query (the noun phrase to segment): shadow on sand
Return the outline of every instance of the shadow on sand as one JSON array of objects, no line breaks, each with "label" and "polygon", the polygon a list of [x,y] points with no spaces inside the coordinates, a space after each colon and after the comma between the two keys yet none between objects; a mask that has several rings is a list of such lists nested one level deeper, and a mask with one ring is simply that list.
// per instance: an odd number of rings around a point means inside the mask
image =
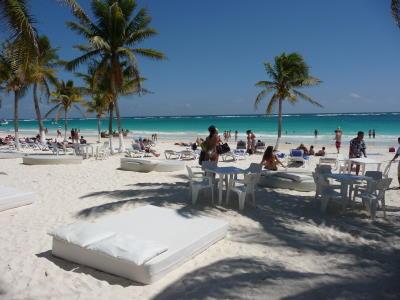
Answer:
[{"label": "shadow on sand", "polygon": [[[232,222],[230,228],[230,241],[237,243],[254,244],[284,252],[290,250],[297,253],[296,259],[301,260],[303,254],[325,257],[334,264],[336,273],[306,273],[297,271],[277,262],[261,261],[250,258],[225,259],[194,271],[183,276],[160,293],[155,299],[173,299],[184,298],[203,299],[207,297],[224,298],[246,298],[248,289],[257,289],[256,298],[278,298],[285,294],[288,299],[379,298],[387,298],[400,295],[400,286],[398,282],[400,275],[400,252],[394,245],[394,241],[399,240],[400,236],[398,209],[393,208],[393,212],[388,212],[388,221],[383,221],[381,217],[375,222],[371,222],[364,215],[354,211],[340,213],[332,211],[324,216],[320,214],[313,196],[301,195],[293,195],[267,189],[257,191],[257,208],[247,207],[241,214],[259,224],[262,229],[237,225]],[[129,205],[148,204],[159,206],[174,206],[180,214],[189,217],[199,214],[213,215],[220,211],[237,210],[237,201],[233,199],[227,207],[209,206],[208,196],[203,196],[195,206],[190,204],[186,182],[174,183],[140,183],[128,186],[124,189],[95,192],[82,196],[82,200],[94,197],[109,197],[115,201],[86,208],[77,213],[77,217],[83,219],[101,216],[110,212],[119,210]],[[130,281],[62,260],[53,257],[49,251],[37,255],[47,258],[65,270],[87,273],[98,279],[123,286],[132,285]],[[345,255],[347,259],[345,263],[334,260],[336,255]]]}]

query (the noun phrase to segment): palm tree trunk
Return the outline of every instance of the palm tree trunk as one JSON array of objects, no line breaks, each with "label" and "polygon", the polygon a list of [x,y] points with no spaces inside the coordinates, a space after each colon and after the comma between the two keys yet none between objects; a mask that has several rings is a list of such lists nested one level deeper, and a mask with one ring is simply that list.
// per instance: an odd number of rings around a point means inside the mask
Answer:
[{"label": "palm tree trunk", "polygon": [[283,99],[279,99],[278,106],[278,135],[275,147],[275,150],[278,150],[279,148],[280,141],[282,132],[282,109]]},{"label": "palm tree trunk", "polygon": [[18,151],[22,150],[21,149],[19,139],[19,131],[18,133],[19,127],[19,91],[14,91],[14,124],[15,138],[15,142],[17,150]]},{"label": "palm tree trunk", "polygon": [[101,116],[99,115],[97,115],[97,119],[98,135],[98,143],[102,142],[101,141]]},{"label": "palm tree trunk", "polygon": [[109,139],[110,153],[113,154],[114,154],[113,139],[113,109],[112,105],[109,109]]},{"label": "palm tree trunk", "polygon": [[39,128],[40,140],[41,143],[44,144],[46,143],[45,137],[45,133],[43,121],[41,117],[41,115],[39,103],[39,99],[37,93],[37,86],[36,82],[33,86],[33,97],[35,110]]},{"label": "palm tree trunk", "polygon": [[68,109],[64,108],[64,132],[65,130],[64,135],[64,142],[65,142],[69,141],[67,139],[67,131],[68,127],[67,120],[67,110]]},{"label": "palm tree trunk", "polygon": [[123,134],[121,126],[120,114],[119,110],[119,106],[117,98],[115,98],[115,106],[117,121],[118,132],[119,138],[119,152],[124,152],[125,150],[123,136]]}]

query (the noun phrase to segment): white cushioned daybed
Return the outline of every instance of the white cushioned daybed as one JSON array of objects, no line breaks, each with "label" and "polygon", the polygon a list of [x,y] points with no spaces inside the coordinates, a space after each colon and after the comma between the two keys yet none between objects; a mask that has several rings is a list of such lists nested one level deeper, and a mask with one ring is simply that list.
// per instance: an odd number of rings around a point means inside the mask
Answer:
[{"label": "white cushioned daybed", "polygon": [[138,172],[149,172],[153,171],[160,172],[170,172],[183,170],[185,165],[182,161],[164,160],[156,160],[136,158],[128,158],[124,157],[126,158],[121,158],[120,163],[120,169]]},{"label": "white cushioned daybed", "polygon": [[33,192],[26,192],[20,191],[14,188],[0,186],[0,211],[2,211],[14,208],[31,204],[36,200],[36,194]]},{"label": "white cushioned daybed", "polygon": [[299,191],[306,192],[311,191],[315,191],[315,183],[313,178],[311,174],[303,173],[290,172],[270,171],[264,171],[260,177],[259,186],[273,188],[289,189]]},{"label": "white cushioned daybed", "polygon": [[36,155],[32,155],[24,156],[23,159],[23,164],[28,165],[56,165],[77,164],[81,164],[83,160],[84,159],[80,156],[68,155],[47,155],[40,154]]},{"label": "white cushioned daybed", "polygon": [[205,250],[213,244],[225,237],[228,227],[228,223],[208,217],[201,216],[183,215],[174,210],[149,205],[116,215],[102,218],[93,223],[87,222],[79,222],[61,227],[50,233],[53,237],[53,246],[52,251],[53,255],[74,262],[88,266],[142,283],[147,284],[153,283],[186,261]]}]

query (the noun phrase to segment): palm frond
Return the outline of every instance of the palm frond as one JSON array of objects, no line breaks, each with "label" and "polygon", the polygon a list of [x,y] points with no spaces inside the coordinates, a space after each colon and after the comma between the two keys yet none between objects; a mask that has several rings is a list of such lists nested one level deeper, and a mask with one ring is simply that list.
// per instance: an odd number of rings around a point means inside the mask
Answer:
[{"label": "palm frond", "polygon": [[84,11],[80,6],[76,0],[56,0],[59,2],[65,4],[70,7],[73,14],[76,17],[82,22],[85,23],[90,23],[90,19]]},{"label": "palm frond", "polygon": [[392,15],[394,18],[397,25],[398,26],[400,27],[400,1],[398,0],[391,0],[391,11]]},{"label": "palm frond", "polygon": [[278,97],[275,93],[271,98],[266,108],[266,112],[267,114],[271,114],[274,106],[279,98]]},{"label": "palm frond", "polygon": [[45,114],[44,118],[46,118],[52,113],[58,109],[60,108],[61,104],[59,104],[61,103],[57,104],[52,108]]},{"label": "palm frond", "polygon": [[153,49],[143,48],[136,48],[132,50],[133,52],[145,57],[155,59],[161,60],[166,58],[164,54],[161,52]]},{"label": "palm frond", "polygon": [[101,52],[101,51],[97,49],[86,53],[81,56],[74,59],[66,63],[66,69],[70,71],[74,71],[80,65],[86,62],[96,56],[100,54]]},{"label": "palm frond", "polygon": [[310,103],[319,107],[324,107],[321,104],[314,100],[309,96],[296,90],[292,90],[293,93],[297,96]]},{"label": "palm frond", "polygon": [[255,86],[260,87],[268,88],[272,88],[276,86],[276,83],[275,82],[267,81],[260,81],[256,83]]}]

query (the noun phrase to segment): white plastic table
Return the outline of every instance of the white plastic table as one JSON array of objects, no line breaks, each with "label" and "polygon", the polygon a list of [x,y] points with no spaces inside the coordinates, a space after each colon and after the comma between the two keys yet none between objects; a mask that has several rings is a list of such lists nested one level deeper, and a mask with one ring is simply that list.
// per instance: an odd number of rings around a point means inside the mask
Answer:
[{"label": "white plastic table", "polygon": [[219,175],[219,181],[218,185],[219,193],[218,202],[220,206],[222,203],[223,183],[225,182],[226,189],[227,189],[234,176],[240,174],[245,174],[246,170],[236,167],[232,167],[226,166],[228,167],[222,167],[206,168],[205,171],[211,173],[215,173],[213,174]]},{"label": "white plastic table", "polygon": [[349,159],[351,163],[353,163],[357,164],[361,166],[361,174],[364,175],[365,173],[366,165],[376,165],[377,167],[377,171],[379,171],[381,166],[381,162],[378,161],[373,159],[362,157],[364,158],[353,158]]},{"label": "white plastic table", "polygon": [[340,182],[341,186],[341,190],[342,198],[349,202],[351,201],[351,195],[352,187],[349,192],[349,186],[352,186],[351,187],[356,183],[365,180],[365,181],[372,180],[372,178],[363,175],[361,176],[350,174],[326,174],[326,177],[328,177],[336,180]]}]

